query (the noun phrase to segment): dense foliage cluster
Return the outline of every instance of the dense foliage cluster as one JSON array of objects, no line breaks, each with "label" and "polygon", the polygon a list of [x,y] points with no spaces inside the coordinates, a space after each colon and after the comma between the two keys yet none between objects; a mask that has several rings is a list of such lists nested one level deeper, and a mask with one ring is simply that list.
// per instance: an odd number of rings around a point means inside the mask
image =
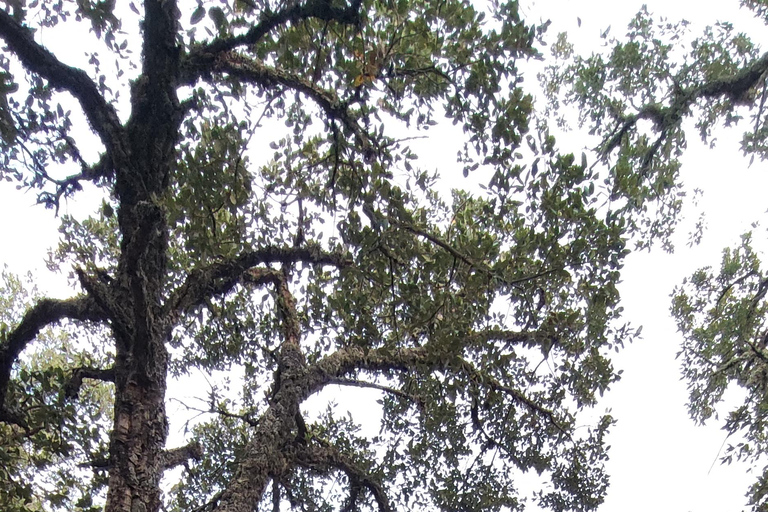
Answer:
[{"label": "dense foliage cluster", "polygon": [[[614,420],[607,415],[588,428],[578,428],[577,416],[619,377],[606,356],[638,334],[621,322],[617,286],[628,239],[667,240],[680,205],[677,157],[684,146],[682,119],[694,115],[703,136],[719,121],[733,122],[741,105],[759,104],[745,147],[759,155],[764,142],[762,93],[768,61],[749,41],[726,30],[706,34],[681,61],[666,43],[681,27],[657,24],[642,12],[609,56],[575,57],[563,36],[554,47],[560,62],[545,73],[551,101],[579,104],[583,123],[604,140],[591,165],[586,155],[562,154],[523,84],[519,61],[543,56],[537,47],[545,27],[525,24],[515,2],[368,0],[59,1],[7,2],[0,12],[0,36],[7,50],[0,57],[0,145],[3,177],[38,190],[40,202],[54,209],[66,198],[98,193],[103,205],[87,220],[62,216],[61,240],[50,267],[71,271],[80,294],[66,300],[45,298],[6,274],[0,298],[0,506],[3,510],[210,511],[281,510],[518,510],[524,505],[517,477],[533,471],[545,481],[535,500],[551,510],[594,510],[607,489],[605,434]],[[747,242],[724,265],[725,278],[698,273],[674,301],[686,340],[695,417],[706,418],[727,383],[734,379],[753,394],[728,425],[763,439],[765,359],[761,327],[765,282]],[[211,383],[181,446],[169,444],[168,382],[203,375]],[[346,388],[364,388],[381,418],[379,435],[363,433],[354,414],[306,407],[308,399]],[[455,168],[437,170],[413,143],[440,123],[456,124]],[[50,42],[68,31],[89,32],[85,60],[74,68],[68,54]],[[764,445],[739,447],[739,455],[760,457]],[[460,186],[441,193],[438,177]],[[709,314],[705,305],[725,287]],[[753,503],[764,503],[759,483]]]}]

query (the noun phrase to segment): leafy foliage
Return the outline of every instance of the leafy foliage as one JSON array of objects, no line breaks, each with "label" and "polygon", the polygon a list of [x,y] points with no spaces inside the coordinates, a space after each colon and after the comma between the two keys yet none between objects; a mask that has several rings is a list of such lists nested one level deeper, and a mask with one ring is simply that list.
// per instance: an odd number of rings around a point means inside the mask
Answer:
[{"label": "leafy foliage", "polygon": [[[679,213],[684,190],[679,178],[680,156],[686,146],[685,123],[689,118],[703,141],[714,144],[713,130],[746,123],[741,148],[754,159],[765,160],[766,120],[765,101],[768,57],[746,34],[735,31],[732,24],[723,22],[707,29],[700,38],[692,37],[685,22],[675,24],[655,19],[644,9],[630,24],[625,39],[609,38],[606,52],[585,58],[576,55],[563,34],[554,48],[555,55],[568,63],[561,69],[553,63],[545,74],[552,108],[571,103],[579,107],[578,125],[586,127],[602,141],[596,150],[609,169],[610,200],[619,202],[623,211],[653,212],[653,217],[640,216],[641,223],[631,224],[631,230],[667,238]],[[754,510],[765,510],[768,491],[766,484],[766,354],[765,350],[766,278],[752,232],[742,236],[741,245],[724,251],[720,269],[705,268],[695,271],[673,293],[672,312],[684,337],[679,355],[683,374],[690,391],[689,411],[693,419],[701,423],[715,416],[727,390],[741,387],[743,401],[725,416],[724,429],[737,440],[728,447],[722,461],[745,460],[762,469],[760,476],[747,495]],[[764,2],[741,2],[763,17],[766,12]]]},{"label": "leafy foliage", "polygon": [[[645,12],[632,21],[628,42],[617,42],[609,57],[574,58],[564,37],[555,46],[557,56],[573,59],[569,68],[548,70],[550,101],[576,103],[603,144],[597,155],[610,172],[558,150],[545,122],[534,118],[532,96],[523,89],[518,60],[541,57],[535,47],[546,26],[532,27],[520,20],[517,2],[490,2],[481,8],[461,1],[146,1],[138,2],[37,2],[10,5],[0,12],[0,35],[10,50],[0,58],[0,137],[3,177],[38,190],[40,202],[52,208],[92,183],[102,207],[88,220],[65,217],[50,268],[70,268],[83,294],[67,299],[37,299],[25,312],[10,308],[0,340],[0,417],[9,469],[1,471],[2,506],[12,510],[104,508],[108,511],[299,509],[516,510],[526,503],[517,486],[520,473],[536,472],[546,482],[535,499],[551,510],[594,510],[607,489],[605,436],[614,419],[605,415],[590,429],[577,428],[580,414],[619,378],[607,356],[638,334],[622,322],[617,286],[629,236],[636,235],[647,245],[671,233],[681,200],[677,158],[685,143],[681,120],[696,108],[703,136],[717,120],[735,121],[735,107],[753,100],[767,60],[725,25],[701,40],[681,67],[664,37],[677,38],[679,26],[656,27]],[[184,446],[171,448],[166,392],[170,378],[189,379],[203,374],[211,385],[202,405],[188,406],[201,416],[185,428]],[[306,405],[336,386],[364,388],[381,417],[377,436],[363,431],[359,413],[348,416],[330,404],[318,411]],[[411,142],[448,120],[458,127],[456,168],[433,171]],[[72,25],[92,31],[84,69],[67,66],[30,29],[62,30]],[[478,187],[443,191],[438,178]],[[760,123],[746,148],[761,148]],[[64,332],[46,336],[43,330],[64,320]],[[18,477],[36,466],[39,475],[22,485]],[[71,486],[81,489],[82,499],[60,493]],[[24,298],[11,278],[10,297]],[[168,494],[161,494],[162,474],[168,474]],[[123,32],[141,22],[141,34]]]}]

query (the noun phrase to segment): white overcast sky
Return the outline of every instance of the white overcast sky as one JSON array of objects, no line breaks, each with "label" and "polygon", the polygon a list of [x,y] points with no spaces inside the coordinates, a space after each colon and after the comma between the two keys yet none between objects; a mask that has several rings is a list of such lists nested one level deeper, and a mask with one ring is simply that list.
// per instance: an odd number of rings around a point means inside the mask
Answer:
[{"label": "white overcast sky", "polygon": [[[751,223],[762,218],[766,209],[765,194],[768,189],[766,164],[758,161],[750,167],[738,150],[739,131],[719,135],[717,149],[704,148],[692,135],[682,171],[687,185],[705,190],[699,205],[685,210],[687,217],[695,219],[701,209],[706,210],[708,227],[703,243],[692,249],[685,247],[686,229],[681,229],[676,254],[668,255],[659,250],[629,256],[621,289],[627,320],[643,327],[643,339],[614,357],[615,366],[624,370],[623,378],[598,406],[597,413],[609,408],[619,422],[610,435],[611,457],[608,468],[612,478],[608,497],[600,512],[629,512],[653,510],[676,512],[733,512],[744,509],[744,492],[756,476],[747,474],[745,466],[723,466],[716,462],[726,436],[717,423],[698,427],[686,416],[686,386],[679,378],[679,368],[675,356],[681,339],[669,314],[669,296],[673,286],[702,265],[718,265],[721,248],[734,244]],[[522,15],[530,21],[552,18],[551,34],[564,30],[583,53],[600,45],[599,33],[610,25],[612,34],[620,36],[631,18],[645,2],[651,12],[668,17],[670,21],[685,19],[693,23],[693,34],[718,20],[730,20],[754,37],[766,32],[766,27],[741,10],[735,0],[705,2],[684,0],[648,1],[566,0],[522,0]],[[58,222],[49,211],[34,206],[34,194],[16,190],[13,184],[0,181],[0,264],[6,263],[13,272],[35,271],[40,287],[54,296],[65,297],[74,292],[66,287],[63,276],[52,276],[45,271],[44,259],[48,249],[56,244]],[[83,193],[62,207],[62,212],[83,215],[94,210],[99,201]],[[560,145],[573,144],[568,150],[581,152],[577,138],[560,138]],[[422,155],[422,160],[438,161],[438,155]],[[756,239],[764,238],[765,231],[757,231]]]}]

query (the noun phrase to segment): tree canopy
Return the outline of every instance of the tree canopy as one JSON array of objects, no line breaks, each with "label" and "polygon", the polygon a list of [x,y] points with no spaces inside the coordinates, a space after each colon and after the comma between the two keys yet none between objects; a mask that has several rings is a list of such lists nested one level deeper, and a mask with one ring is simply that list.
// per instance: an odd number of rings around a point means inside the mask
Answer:
[{"label": "tree canopy", "polygon": [[[602,145],[591,156],[562,153],[523,82],[522,61],[545,58],[540,40],[546,27],[521,20],[516,2],[349,0],[7,2],[1,12],[0,140],[3,177],[38,191],[39,202],[57,211],[61,202],[96,193],[102,207],[86,220],[62,215],[61,242],[51,256],[50,268],[71,271],[78,294],[68,299],[45,298],[15,276],[4,275],[0,315],[0,504],[4,510],[209,511],[280,510],[516,510],[524,506],[517,477],[531,471],[546,480],[535,499],[550,510],[594,510],[607,491],[605,436],[614,419],[607,415],[580,429],[577,415],[620,377],[607,356],[639,333],[622,321],[617,284],[629,240],[666,241],[675,224],[680,202],[677,158],[684,145],[683,118],[694,116],[704,137],[717,122],[735,120],[744,105],[757,108],[744,148],[761,156],[764,136],[762,95],[768,61],[749,41],[723,30],[705,35],[680,64],[663,38],[673,38],[681,26],[657,25],[642,12],[608,58],[575,56],[564,37],[553,47],[560,62],[546,73],[550,102],[575,102]],[[691,282],[711,299],[717,284],[728,287],[709,314],[682,289],[674,304],[686,335],[694,416],[706,419],[728,381],[748,387],[752,401],[728,424],[761,440],[764,392],[753,386],[765,372],[761,325],[764,282],[748,244],[727,266],[734,283],[699,273]],[[166,392],[171,379],[198,379],[206,375],[205,401],[182,444],[170,444]],[[381,420],[379,435],[364,434],[352,415],[305,405],[327,389],[365,388]],[[414,143],[440,122],[457,125],[456,168],[436,169]],[[67,33],[89,38],[79,68],[55,41]],[[443,194],[435,183],[450,171],[458,187]],[[739,451],[759,458],[763,444]],[[764,503],[758,483],[754,506]]]}]

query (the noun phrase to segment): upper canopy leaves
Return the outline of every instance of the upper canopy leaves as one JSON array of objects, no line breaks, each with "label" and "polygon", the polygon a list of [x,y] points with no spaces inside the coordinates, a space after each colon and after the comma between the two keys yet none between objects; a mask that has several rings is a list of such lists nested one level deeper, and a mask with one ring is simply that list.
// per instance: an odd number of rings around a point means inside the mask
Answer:
[{"label": "upper canopy leaves", "polygon": [[[14,322],[0,344],[5,378],[22,379],[18,355],[33,339],[19,334],[68,318],[101,322],[112,329],[104,367],[71,372],[71,380],[100,379],[114,383],[114,426],[81,442],[84,464],[95,456],[89,441],[110,437],[108,510],[159,509],[159,476],[184,453],[200,458],[175,485],[167,506],[177,509],[244,510],[285,500],[301,508],[491,510],[522,507],[514,481],[520,471],[534,471],[550,481],[539,494],[540,503],[554,510],[594,510],[606,490],[604,435],[613,419],[606,415],[591,430],[577,429],[576,415],[618,378],[606,355],[636,334],[620,324],[617,285],[633,210],[601,208],[596,173],[570,155],[559,155],[545,126],[530,132],[532,99],[522,88],[516,59],[539,56],[533,45],[543,29],[520,21],[516,2],[491,2],[481,10],[460,1],[181,2],[148,0],[138,4],[60,2],[55,10],[39,4],[22,13],[0,11],[0,35],[12,51],[2,63],[9,86],[4,89],[8,115],[0,116],[6,175],[41,190],[41,200],[52,206],[90,180],[105,189],[99,217],[64,222],[59,258],[75,262],[84,297]],[[164,401],[167,370],[182,375],[228,371],[241,392],[227,392],[213,381],[187,450],[163,450],[167,428]],[[445,181],[460,170],[486,176],[482,192],[440,193],[432,163],[420,168],[411,141],[447,119],[460,127],[455,140],[441,141],[440,151],[456,152],[459,167],[438,170]],[[383,419],[378,437],[357,432],[356,418],[308,411],[305,402],[331,385],[369,388]],[[71,15],[87,18],[96,38],[86,71],[63,64],[64,56],[44,47],[25,23],[63,26]],[[101,140],[101,153],[84,151],[87,127]],[[141,20],[141,33],[118,44],[119,32]],[[15,413],[26,422],[35,417],[23,407]],[[343,492],[322,490],[331,479]],[[119,71],[102,74],[106,61]]]}]

